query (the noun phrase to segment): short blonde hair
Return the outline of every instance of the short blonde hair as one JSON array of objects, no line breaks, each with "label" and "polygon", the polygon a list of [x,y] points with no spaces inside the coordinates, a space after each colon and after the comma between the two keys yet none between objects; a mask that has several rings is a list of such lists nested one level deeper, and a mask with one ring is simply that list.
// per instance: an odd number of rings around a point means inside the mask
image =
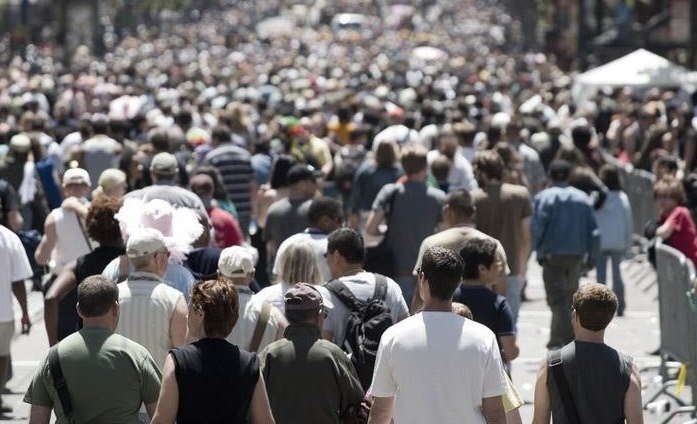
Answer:
[{"label": "short blonde hair", "polygon": [[279,278],[283,283],[293,285],[297,283],[319,284],[321,279],[314,251],[311,245],[307,243],[292,243],[285,251],[280,266]]}]

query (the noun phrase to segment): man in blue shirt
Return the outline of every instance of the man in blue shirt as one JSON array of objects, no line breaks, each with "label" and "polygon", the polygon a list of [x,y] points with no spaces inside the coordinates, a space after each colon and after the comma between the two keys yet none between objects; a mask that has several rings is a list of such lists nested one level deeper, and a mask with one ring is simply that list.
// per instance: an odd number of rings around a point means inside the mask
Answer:
[{"label": "man in blue shirt", "polygon": [[537,253],[538,260],[543,267],[543,277],[547,300],[552,312],[551,331],[548,348],[561,347],[573,340],[574,336],[571,320],[571,306],[573,293],[578,289],[581,270],[585,255],[590,254],[597,231],[597,226],[589,198],[584,192],[572,187],[568,183],[571,167],[567,161],[555,160],[550,164],[549,174],[552,185],[535,196],[531,224],[531,235],[533,246]]}]

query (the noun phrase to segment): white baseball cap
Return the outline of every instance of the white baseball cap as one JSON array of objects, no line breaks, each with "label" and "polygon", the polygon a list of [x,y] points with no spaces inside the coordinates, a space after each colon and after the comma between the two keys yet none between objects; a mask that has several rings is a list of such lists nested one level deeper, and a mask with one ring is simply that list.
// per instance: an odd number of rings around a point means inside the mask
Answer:
[{"label": "white baseball cap", "polygon": [[221,275],[232,278],[233,277],[244,277],[250,274],[254,273],[254,256],[249,250],[239,246],[233,246],[223,249],[220,255],[218,263],[218,269]]},{"label": "white baseball cap", "polygon": [[126,249],[127,256],[130,258],[137,258],[153,254],[166,248],[164,237],[160,231],[150,228],[145,228],[131,235],[129,238]]},{"label": "white baseball cap", "polygon": [[81,168],[70,168],[64,173],[62,181],[64,186],[71,185],[77,185],[82,184],[86,185],[91,186],[91,180],[88,172]]}]

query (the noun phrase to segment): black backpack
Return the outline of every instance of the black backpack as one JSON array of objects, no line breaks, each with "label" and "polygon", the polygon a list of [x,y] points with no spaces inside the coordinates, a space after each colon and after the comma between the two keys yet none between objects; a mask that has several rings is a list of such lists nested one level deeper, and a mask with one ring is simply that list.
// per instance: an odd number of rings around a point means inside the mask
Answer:
[{"label": "black backpack", "polygon": [[351,360],[356,370],[364,390],[367,390],[370,386],[372,379],[376,356],[381,336],[394,322],[390,310],[385,301],[387,286],[386,277],[374,273],[376,282],[374,296],[366,302],[360,301],[356,297],[344,283],[339,280],[333,280],[324,285],[328,290],[337,296],[346,307],[351,311],[347,322],[345,336],[342,347],[347,353],[351,354]]}]

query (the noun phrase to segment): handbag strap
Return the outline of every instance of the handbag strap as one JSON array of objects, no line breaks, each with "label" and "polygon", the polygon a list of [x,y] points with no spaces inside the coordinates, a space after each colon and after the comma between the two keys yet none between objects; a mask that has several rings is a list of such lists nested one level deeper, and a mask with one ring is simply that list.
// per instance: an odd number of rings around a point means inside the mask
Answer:
[{"label": "handbag strap", "polygon": [[50,348],[48,355],[49,371],[53,380],[53,384],[58,396],[64,416],[66,417],[69,422],[73,422],[72,416],[73,410],[66,382],[60,365],[58,353],[58,344]]},{"label": "handbag strap", "polygon": [[89,251],[92,252],[93,250],[92,244],[87,234],[83,224],[82,221],[77,213],[73,213],[76,219],[82,235],[85,242],[87,246]]},{"label": "handbag strap", "polygon": [[265,329],[270,317],[271,311],[271,307],[268,303],[264,302],[261,305],[261,310],[255,328],[251,342],[249,346],[249,352],[256,352],[260,346]]},{"label": "handbag strap", "polygon": [[566,416],[570,424],[581,424],[581,423],[565,372],[563,367],[562,352],[561,348],[556,350],[551,351],[548,357],[548,367],[551,371],[557,387]]}]

